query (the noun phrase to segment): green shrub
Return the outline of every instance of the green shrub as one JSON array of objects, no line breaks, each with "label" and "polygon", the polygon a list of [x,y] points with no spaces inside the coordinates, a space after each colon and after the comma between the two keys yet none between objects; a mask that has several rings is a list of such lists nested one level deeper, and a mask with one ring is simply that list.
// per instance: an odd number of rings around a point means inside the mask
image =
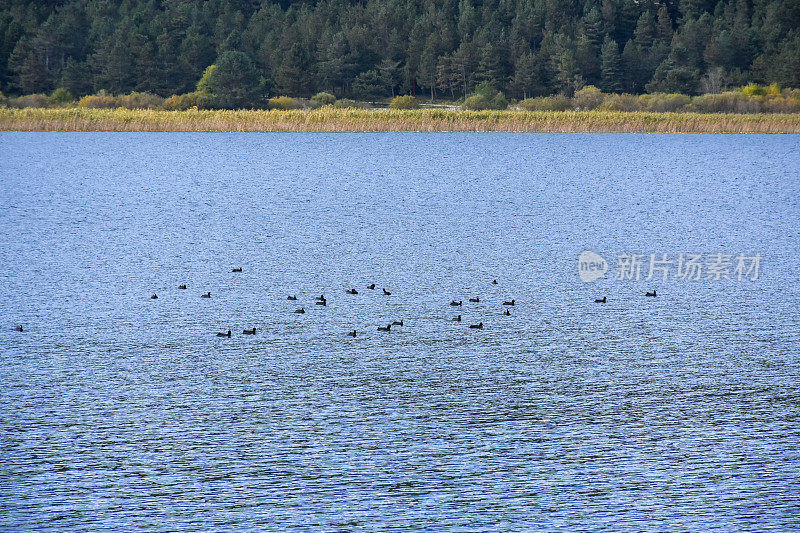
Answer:
[{"label": "green shrub", "polygon": [[575,108],[585,110],[591,110],[596,109],[603,104],[605,96],[598,88],[592,85],[588,85],[576,92],[573,98],[573,104]]},{"label": "green shrub", "polygon": [[800,99],[779,97],[777,98],[771,98],[764,102],[762,110],[769,113],[800,113]]},{"label": "green shrub", "polygon": [[486,110],[491,108],[491,101],[481,94],[475,94],[465,99],[462,105],[463,109],[480,111],[481,110]]},{"label": "green shrub", "polygon": [[6,107],[8,104],[8,99],[0,90],[0,107]]},{"label": "green shrub", "polygon": [[289,110],[302,108],[302,104],[293,98],[286,96],[280,96],[276,97],[268,98],[268,108],[278,110]]},{"label": "green shrub", "polygon": [[311,103],[314,107],[320,107],[328,105],[333,105],[336,101],[336,97],[332,94],[325,92],[319,92],[310,99]]},{"label": "green shrub", "polygon": [[171,110],[185,110],[193,108],[205,108],[209,107],[209,97],[207,93],[200,91],[196,91],[178,95],[173,95],[163,101],[163,105],[164,109]]},{"label": "green shrub", "polygon": [[523,109],[530,111],[563,111],[570,108],[570,100],[566,97],[562,95],[555,95],[549,97],[529,98],[521,101],[519,104]]},{"label": "green shrub", "polygon": [[334,107],[337,108],[362,108],[365,106],[360,103],[350,99],[340,99],[335,102]]},{"label": "green shrub", "polygon": [[164,103],[164,98],[154,94],[143,92],[131,92],[130,94],[118,96],[117,98],[119,106],[131,109],[155,109],[162,108]]},{"label": "green shrub", "polygon": [[509,104],[505,97],[502,93],[498,92],[495,96],[490,103],[492,109],[499,110],[504,110],[508,108]]},{"label": "green shrub", "polygon": [[657,112],[672,112],[683,111],[685,107],[691,103],[691,97],[687,95],[675,93],[668,94],[663,93],[648,94],[640,95],[638,99],[639,110]]},{"label": "green shrub", "polygon": [[67,89],[63,88],[56,88],[51,94],[49,98],[51,103],[57,105],[65,105],[74,102],[74,97]]},{"label": "green shrub", "polygon": [[613,111],[620,111],[631,112],[639,110],[637,96],[625,93],[621,94],[612,94],[608,95],[598,109]]},{"label": "green shrub", "polygon": [[7,104],[11,107],[20,108],[45,108],[50,106],[50,99],[44,94],[31,94],[9,99]]},{"label": "green shrub", "polygon": [[419,109],[419,103],[415,97],[410,95],[404,95],[393,98],[389,105],[389,109]]},{"label": "green shrub", "polygon": [[78,103],[79,107],[94,109],[110,109],[119,107],[119,103],[116,97],[108,94],[104,91],[100,91],[97,95],[88,95],[81,98]]}]

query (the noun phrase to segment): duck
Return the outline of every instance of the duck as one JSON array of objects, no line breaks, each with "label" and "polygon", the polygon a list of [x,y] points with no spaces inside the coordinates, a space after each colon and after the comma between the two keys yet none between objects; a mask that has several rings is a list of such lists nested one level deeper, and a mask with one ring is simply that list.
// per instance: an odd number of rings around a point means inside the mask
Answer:
[{"label": "duck", "polygon": [[352,289],[346,291],[347,294],[356,295],[358,294],[358,291],[356,289],[352,288]]},{"label": "duck", "polygon": [[471,324],[469,327],[472,329],[483,329],[483,325],[481,321],[479,324]]},{"label": "duck", "polygon": [[317,306],[318,305],[325,306],[327,305],[327,301],[325,300],[320,300],[315,302]]},{"label": "duck", "polygon": [[158,299],[158,298],[157,294],[154,293],[151,297],[151,299]]},{"label": "duck", "polygon": [[492,282],[493,285],[497,285],[498,283],[497,279],[494,279]]},{"label": "duck", "polygon": [[249,330],[247,329],[243,330],[243,334],[248,335],[255,335],[256,333],[256,329],[254,326],[253,328]]},{"label": "duck", "polygon": [[507,306],[513,306],[515,305],[515,301],[513,298],[510,302],[508,301],[504,301],[502,305]]},{"label": "duck", "polygon": [[291,296],[287,296],[287,300],[294,301],[298,300],[296,295],[289,295]]},{"label": "duck", "polygon": [[392,293],[388,291],[384,288],[383,289],[383,294],[386,295],[391,295]]},{"label": "duck", "polygon": [[385,327],[378,326],[378,331],[385,331],[389,332],[391,328],[392,324],[389,324]]},{"label": "duck", "polygon": [[403,326],[403,319],[399,320],[401,321],[393,321],[392,325],[395,326]]},{"label": "duck", "polygon": [[218,337],[226,337],[230,338],[231,336],[231,330],[227,330],[229,331],[226,333],[217,332],[216,335]]},{"label": "duck", "polygon": [[375,288],[375,284],[373,283],[367,286],[367,288],[371,290],[374,290]]},{"label": "duck", "polygon": [[462,319],[460,313],[459,315],[453,318],[452,321],[459,322],[461,322]]},{"label": "duck", "polygon": [[357,331],[355,330],[352,331],[347,333],[348,336],[355,337],[357,336]]},{"label": "duck", "polygon": [[22,325],[19,325],[15,327],[14,330],[18,332],[23,332],[24,330]]},{"label": "duck", "polygon": [[180,290],[185,290],[187,289],[187,285],[186,284],[182,284],[178,286],[179,291]]},{"label": "duck", "polygon": [[315,300],[321,301],[325,301],[326,299],[324,295],[325,294],[321,294],[321,295],[315,298]]},{"label": "duck", "polygon": [[460,306],[462,305],[462,301],[455,302],[457,301],[453,300],[452,300],[450,304],[450,306]]},{"label": "duck", "polygon": [[605,296],[601,299],[595,299],[594,302],[597,303],[606,303],[606,298]]},{"label": "duck", "polygon": [[240,267],[236,267],[238,268],[234,268],[230,271],[233,272],[242,272],[242,268]]},{"label": "duck", "polygon": [[299,314],[303,314],[305,313],[305,309],[303,308],[302,308],[295,310],[294,313]]},{"label": "duck", "polygon": [[510,310],[508,309],[506,309],[504,313],[505,316],[510,316]]},{"label": "duck", "polygon": [[653,292],[647,292],[645,296],[650,297],[656,297],[657,295],[655,290],[651,291]]},{"label": "duck", "polygon": [[201,293],[201,298],[211,298],[211,292],[209,291],[208,293],[202,294]]},{"label": "duck", "polygon": [[479,296],[475,298],[471,298],[470,297],[469,302],[476,302],[474,303],[480,302]]}]

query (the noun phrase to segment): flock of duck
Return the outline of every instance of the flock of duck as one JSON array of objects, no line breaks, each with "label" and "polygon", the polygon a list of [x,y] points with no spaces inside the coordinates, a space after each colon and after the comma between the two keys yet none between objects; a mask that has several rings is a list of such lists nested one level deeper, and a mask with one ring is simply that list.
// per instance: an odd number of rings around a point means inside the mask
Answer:
[{"label": "flock of duck", "polygon": [[[393,326],[404,326],[404,321],[401,319],[393,321],[385,326],[378,326],[377,330],[383,332],[390,332]],[[510,307],[515,306],[515,298],[501,303],[506,308],[502,315],[511,316]],[[314,299],[314,305],[327,306],[327,299],[323,293]],[[242,335],[255,335],[257,331],[256,327],[242,330]],[[454,307],[462,307],[464,300],[451,300],[449,306]],[[226,332],[217,332],[215,336],[231,338],[232,334],[230,329]],[[484,325],[481,320],[478,324],[469,324],[469,329],[483,329]],[[349,295],[358,295],[359,293],[354,287],[344,292]],[[607,303],[607,296],[593,300],[597,303],[603,304]],[[481,303],[480,296],[467,299],[471,303]],[[646,292],[645,297],[657,297],[656,290]],[[305,307],[300,307],[293,312],[297,314],[306,314]],[[462,322],[462,314],[452,317],[452,322]],[[359,332],[355,329],[345,334],[355,338]],[[211,298],[211,291],[200,294],[200,298]],[[240,266],[230,270],[234,273],[240,273],[244,271]],[[289,295],[286,300],[293,301],[298,301],[297,295]],[[369,290],[375,291],[377,286],[373,283],[365,287]],[[383,295],[389,296],[393,294],[385,288],[381,288]],[[178,290],[188,290],[187,284],[179,284]],[[18,325],[14,329],[19,332],[24,332],[23,325]],[[158,299],[158,295],[154,292],[150,298],[154,300]],[[499,284],[495,278],[491,283],[495,285]]]}]

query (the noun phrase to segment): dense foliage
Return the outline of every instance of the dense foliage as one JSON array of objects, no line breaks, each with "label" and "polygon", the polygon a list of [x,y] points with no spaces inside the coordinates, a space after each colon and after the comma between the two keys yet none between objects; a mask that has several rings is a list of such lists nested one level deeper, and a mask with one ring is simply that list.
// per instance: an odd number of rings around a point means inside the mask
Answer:
[{"label": "dense foliage", "polygon": [[60,87],[75,97],[106,91],[112,94],[139,92],[163,96],[183,95],[167,101],[177,109],[189,107],[210,94],[221,107],[240,107],[274,94],[308,97],[323,90],[340,98],[371,99],[405,94],[456,99],[474,97],[476,106],[502,107],[474,89],[482,82],[516,99],[559,94],[570,98],[584,86],[594,85],[606,93],[712,93],[751,82],[800,88],[800,0],[372,0],[295,2],[291,0],[0,0],[0,91],[10,94],[51,93]]}]

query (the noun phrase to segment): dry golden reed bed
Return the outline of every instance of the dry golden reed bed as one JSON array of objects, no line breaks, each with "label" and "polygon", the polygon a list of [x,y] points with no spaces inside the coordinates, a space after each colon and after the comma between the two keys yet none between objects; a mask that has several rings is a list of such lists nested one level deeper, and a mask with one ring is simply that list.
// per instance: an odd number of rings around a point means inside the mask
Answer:
[{"label": "dry golden reed bed", "polygon": [[0,130],[35,131],[201,131],[234,132],[635,132],[696,133],[800,133],[800,114],[716,114],[592,111],[535,112],[519,111],[406,110],[375,110],[323,108],[311,111],[301,110],[282,111],[250,110],[199,110],[177,111],[115,109],[111,110],[78,108],[52,109],[30,108],[20,109],[0,109]]}]

